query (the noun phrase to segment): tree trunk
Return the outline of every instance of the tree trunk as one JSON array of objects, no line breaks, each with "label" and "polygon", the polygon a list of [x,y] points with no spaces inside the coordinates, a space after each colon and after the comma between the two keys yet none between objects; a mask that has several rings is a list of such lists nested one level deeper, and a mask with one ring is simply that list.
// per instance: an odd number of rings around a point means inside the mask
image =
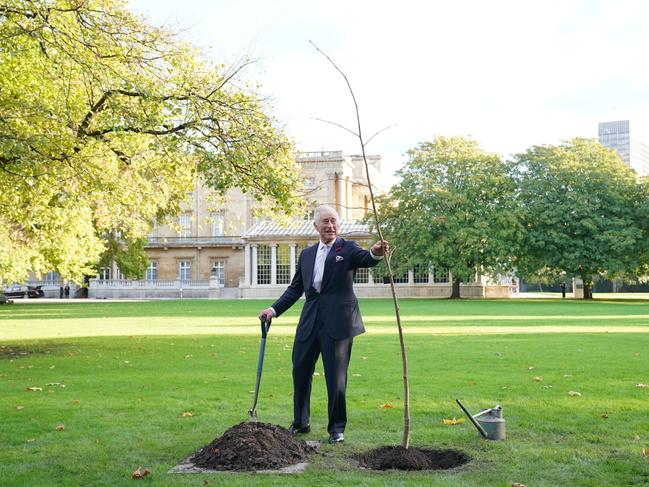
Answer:
[{"label": "tree trunk", "polygon": [[588,282],[584,281],[583,286],[583,299],[586,300],[591,300],[593,299],[592,286],[592,282]]},{"label": "tree trunk", "polygon": [[452,284],[452,292],[450,298],[451,299],[459,299],[460,297],[460,285],[461,279],[459,278],[454,278]]},{"label": "tree trunk", "polygon": [[[391,263],[391,254],[385,246],[384,249],[385,262],[387,267],[395,311],[396,321],[398,331],[402,361],[404,396],[403,400],[404,404],[404,426],[402,444],[403,449],[408,449],[410,440],[410,414],[409,379],[407,355],[400,315],[400,311]],[[370,174],[368,163],[365,150],[366,143],[363,138],[362,134],[359,110],[355,95],[347,77],[334,62],[311,41],[309,41],[323,56],[327,58],[337,71],[342,75],[349,89],[354,105],[355,109],[358,133],[354,134],[358,137],[364,163],[367,185],[370,195],[376,228],[380,241],[384,240],[380,225]],[[368,142],[380,132],[380,131],[371,136]],[[348,132],[355,133],[346,128]]]}]

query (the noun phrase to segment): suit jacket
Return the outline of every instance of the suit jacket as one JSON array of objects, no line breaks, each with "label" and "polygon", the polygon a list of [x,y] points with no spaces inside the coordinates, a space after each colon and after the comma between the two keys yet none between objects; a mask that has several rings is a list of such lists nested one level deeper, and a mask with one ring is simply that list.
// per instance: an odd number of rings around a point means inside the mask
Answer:
[{"label": "suit jacket", "polygon": [[302,341],[308,338],[315,324],[316,316],[320,316],[330,337],[337,340],[357,336],[365,331],[359,309],[358,302],[353,290],[353,281],[356,269],[376,266],[379,261],[373,258],[369,251],[363,249],[354,241],[347,241],[339,236],[335,241],[325,261],[321,290],[318,294],[312,284],[314,267],[318,244],[308,247],[301,252],[292,282],[281,296],[272,306],[278,316],[288,309],[306,292],[306,299],[296,331],[296,340]]}]

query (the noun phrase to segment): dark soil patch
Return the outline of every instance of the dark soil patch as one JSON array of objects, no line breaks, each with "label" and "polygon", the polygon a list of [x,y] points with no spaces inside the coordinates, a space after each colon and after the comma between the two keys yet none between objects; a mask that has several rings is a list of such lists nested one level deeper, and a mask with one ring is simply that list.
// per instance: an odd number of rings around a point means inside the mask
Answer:
[{"label": "dark soil patch", "polygon": [[275,470],[304,461],[315,449],[304,442],[293,437],[288,430],[279,426],[266,423],[244,422],[229,429],[221,436],[197,452],[190,460],[198,467],[216,470],[241,471]]},{"label": "dark soil patch", "polygon": [[446,450],[424,449],[410,447],[406,449],[401,446],[384,446],[359,455],[356,458],[362,467],[377,470],[388,470],[392,469],[403,470],[436,470],[449,469],[460,466],[470,461],[471,457],[459,451],[453,450]]}]

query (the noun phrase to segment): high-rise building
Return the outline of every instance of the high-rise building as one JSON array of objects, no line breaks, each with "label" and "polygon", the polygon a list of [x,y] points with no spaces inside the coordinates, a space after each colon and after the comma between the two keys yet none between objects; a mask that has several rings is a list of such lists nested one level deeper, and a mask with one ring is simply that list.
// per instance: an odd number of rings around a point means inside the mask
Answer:
[{"label": "high-rise building", "polygon": [[622,160],[640,176],[645,176],[649,175],[649,146],[631,135],[629,120],[601,122],[598,127],[598,134],[599,142],[606,147],[616,150]]}]

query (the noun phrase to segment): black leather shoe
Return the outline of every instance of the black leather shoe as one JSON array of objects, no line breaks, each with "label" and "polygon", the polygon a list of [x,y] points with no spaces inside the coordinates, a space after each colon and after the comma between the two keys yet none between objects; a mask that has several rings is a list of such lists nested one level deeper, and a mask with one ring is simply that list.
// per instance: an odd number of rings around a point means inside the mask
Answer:
[{"label": "black leather shoe", "polygon": [[288,430],[292,435],[301,434],[305,434],[310,432],[310,426],[308,425],[301,427],[296,426],[292,424],[288,429]]},{"label": "black leather shoe", "polygon": [[331,433],[328,440],[329,444],[334,444],[343,443],[344,441],[344,437],[343,433]]}]

